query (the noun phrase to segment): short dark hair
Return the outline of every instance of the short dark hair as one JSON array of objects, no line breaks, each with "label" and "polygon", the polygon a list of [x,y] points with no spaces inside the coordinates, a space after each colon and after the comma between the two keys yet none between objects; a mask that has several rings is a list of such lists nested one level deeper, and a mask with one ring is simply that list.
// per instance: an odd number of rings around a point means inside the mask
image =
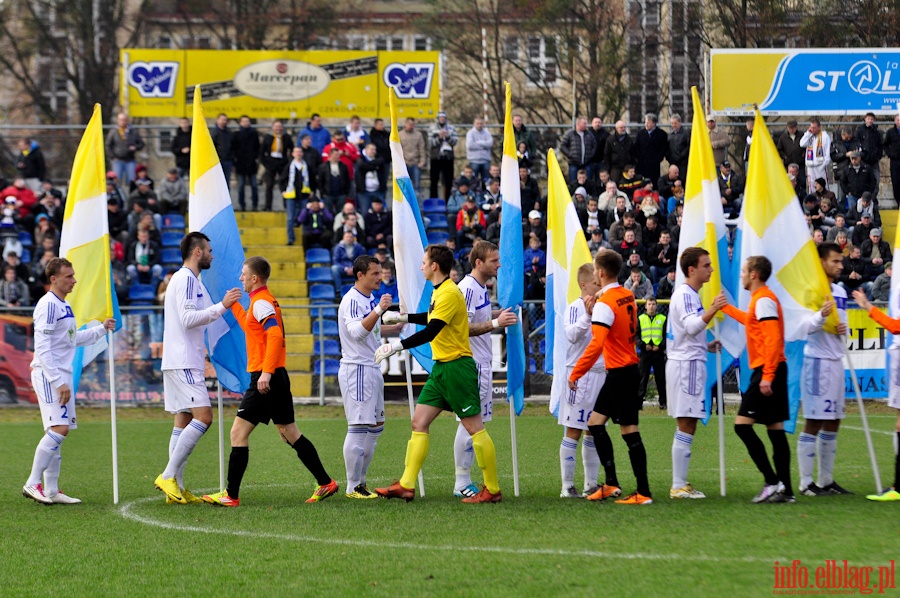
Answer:
[{"label": "short dark hair", "polygon": [[354,260],[353,265],[353,276],[355,280],[359,280],[359,274],[367,275],[369,268],[373,265],[381,266],[381,264],[375,256],[365,255],[361,255]]},{"label": "short dark hair", "polygon": [[48,280],[52,277],[58,275],[62,268],[67,267],[72,268],[73,266],[71,262],[65,258],[55,257],[49,260],[45,268],[45,275]]},{"label": "short dark hair", "polygon": [[638,267],[632,267],[630,271],[630,275],[631,274],[637,273],[642,274],[642,270]]},{"label": "short dark hair", "polygon": [[499,247],[495,243],[480,239],[475,241],[472,249],[469,255],[470,264],[474,267],[477,260],[486,261],[489,254],[493,251],[499,251]]},{"label": "short dark hair", "polygon": [[612,250],[600,249],[595,256],[594,261],[594,266],[605,273],[610,277],[616,277],[622,268],[623,262],[622,256],[619,253]]},{"label": "short dark hair", "polygon": [[220,112],[217,116],[217,120],[219,117],[226,116],[224,117],[228,118],[226,113]]},{"label": "short dark hair", "polygon": [[625,212],[624,213],[622,217],[623,218],[630,218],[635,219],[636,215],[634,211],[630,210],[629,210]]},{"label": "short dark hair", "polygon": [[437,264],[441,272],[446,275],[449,275],[454,261],[453,253],[446,245],[434,244],[430,244],[425,249],[425,254],[432,262]]},{"label": "short dark hair", "polygon": [[271,267],[268,261],[263,256],[253,256],[244,260],[244,263],[252,273],[256,275],[264,282],[268,281],[271,274]]},{"label": "short dark hair", "polygon": [[210,240],[208,236],[203,233],[198,231],[194,231],[187,234],[182,240],[180,244],[181,253],[183,261],[186,261],[195,248],[202,247],[204,241],[209,242]]},{"label": "short dark hair", "polygon": [[490,185],[495,183],[500,184],[500,179],[495,177],[493,177],[489,179],[488,184]]},{"label": "short dark hair", "polygon": [[768,258],[764,256],[751,256],[746,260],[746,265],[748,272],[756,272],[760,280],[764,283],[768,280],[772,272],[772,264]]},{"label": "short dark hair", "polygon": [[310,119],[313,119],[317,117],[320,117],[319,113],[312,113],[310,117]]},{"label": "short dark hair", "polygon": [[842,254],[842,250],[840,246],[836,243],[832,242],[825,242],[818,245],[817,248],[818,255],[820,259],[826,259],[831,253],[835,253]]},{"label": "short dark hair", "polygon": [[689,276],[689,267],[698,267],[700,257],[704,255],[709,255],[709,253],[706,249],[699,247],[693,246],[685,249],[680,258],[680,266],[682,271],[685,276]]}]

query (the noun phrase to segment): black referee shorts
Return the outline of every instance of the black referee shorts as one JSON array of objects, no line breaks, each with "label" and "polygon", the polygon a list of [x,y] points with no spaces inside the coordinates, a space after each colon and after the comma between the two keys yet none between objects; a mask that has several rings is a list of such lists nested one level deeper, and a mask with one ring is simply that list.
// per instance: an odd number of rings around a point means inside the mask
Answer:
[{"label": "black referee shorts", "polygon": [[639,412],[643,402],[638,393],[641,378],[639,366],[636,364],[624,367],[609,369],[603,386],[600,391],[594,407],[594,411],[610,418],[613,422],[621,426],[638,425],[639,421]]},{"label": "black referee shorts", "polygon": [[752,372],[749,387],[743,394],[738,414],[753,419],[759,424],[769,425],[789,420],[789,402],[787,376],[788,371],[786,362],[781,362],[777,367],[772,384],[773,395],[767,396],[761,393],[759,385],[762,380],[763,367],[755,368]]},{"label": "black referee shorts", "polygon": [[255,425],[262,423],[267,425],[270,421],[277,425],[285,425],[295,422],[292,394],[290,388],[289,376],[285,368],[279,368],[273,373],[270,383],[270,389],[268,393],[262,395],[257,388],[257,383],[262,372],[251,372],[250,386],[243,397],[236,415]]}]

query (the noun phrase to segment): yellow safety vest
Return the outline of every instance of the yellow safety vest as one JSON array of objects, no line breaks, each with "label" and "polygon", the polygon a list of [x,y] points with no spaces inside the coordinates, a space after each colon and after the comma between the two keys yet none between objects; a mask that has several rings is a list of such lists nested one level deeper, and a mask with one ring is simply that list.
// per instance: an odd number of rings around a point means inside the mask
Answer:
[{"label": "yellow safety vest", "polygon": [[641,339],[646,344],[652,343],[654,345],[659,346],[662,342],[664,331],[666,316],[662,314],[656,314],[652,319],[646,314],[641,314],[639,318],[641,333]]}]

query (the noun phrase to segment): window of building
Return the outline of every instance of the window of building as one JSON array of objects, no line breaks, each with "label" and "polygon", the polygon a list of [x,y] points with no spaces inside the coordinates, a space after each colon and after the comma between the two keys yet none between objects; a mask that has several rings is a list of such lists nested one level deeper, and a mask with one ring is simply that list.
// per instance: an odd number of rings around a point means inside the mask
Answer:
[{"label": "window of building", "polygon": [[156,151],[157,155],[171,155],[171,145],[173,137],[173,130],[165,129],[154,131],[156,139]]},{"label": "window of building", "polygon": [[157,39],[156,47],[162,49],[171,49],[173,46],[173,41],[170,35],[160,35]]},{"label": "window of building", "polygon": [[503,59],[510,61],[519,61],[519,38],[516,36],[507,36],[503,41]]},{"label": "window of building", "polygon": [[558,74],[557,49],[555,37],[532,36],[527,39],[527,45],[526,49],[528,61],[529,84],[557,85]]},{"label": "window of building", "polygon": [[413,49],[416,51],[426,51],[431,49],[431,38],[424,36],[413,36]]}]

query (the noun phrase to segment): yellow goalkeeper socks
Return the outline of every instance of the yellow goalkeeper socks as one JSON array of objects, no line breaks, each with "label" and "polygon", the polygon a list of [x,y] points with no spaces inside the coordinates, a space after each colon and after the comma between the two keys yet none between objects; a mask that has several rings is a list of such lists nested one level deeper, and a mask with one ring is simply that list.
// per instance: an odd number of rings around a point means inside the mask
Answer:
[{"label": "yellow goalkeeper socks", "polygon": [[404,473],[400,480],[400,484],[405,488],[414,489],[418,474],[421,469],[428,452],[429,444],[429,434],[420,432],[413,432],[411,438],[408,443]]},{"label": "yellow goalkeeper socks", "polygon": [[494,445],[485,428],[472,436],[473,446],[477,462],[483,473],[484,481],[486,488],[493,494],[500,492],[496,461],[496,454]]}]

